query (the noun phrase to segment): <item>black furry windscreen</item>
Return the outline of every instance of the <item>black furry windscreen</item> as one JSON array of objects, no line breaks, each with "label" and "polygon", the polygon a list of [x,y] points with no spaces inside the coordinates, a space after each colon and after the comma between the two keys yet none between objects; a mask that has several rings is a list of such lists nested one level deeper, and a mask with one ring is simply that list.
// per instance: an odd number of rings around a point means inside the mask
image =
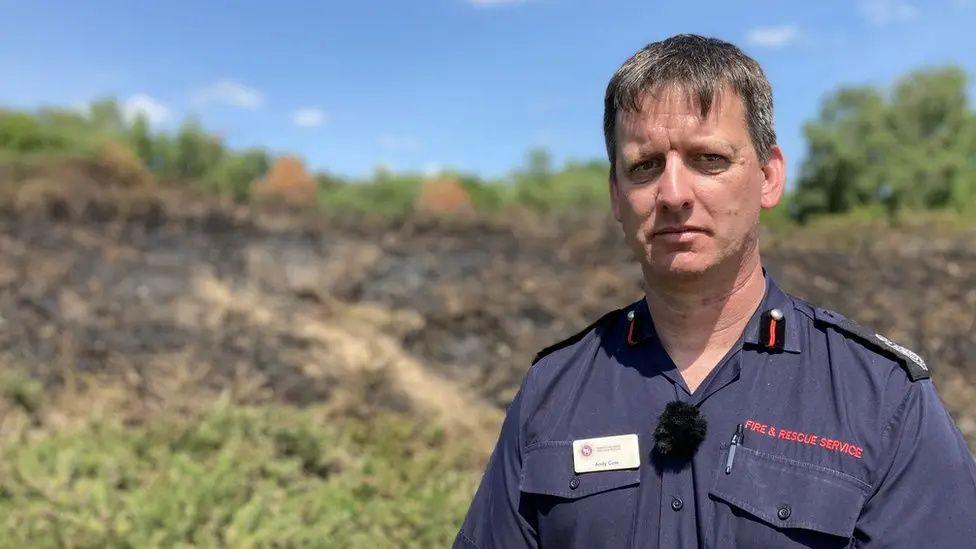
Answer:
[{"label": "black furry windscreen", "polygon": [[654,450],[662,455],[679,459],[688,459],[692,457],[705,437],[707,429],[707,423],[697,407],[683,402],[675,401],[668,403],[659,417],[658,423],[654,431]]}]

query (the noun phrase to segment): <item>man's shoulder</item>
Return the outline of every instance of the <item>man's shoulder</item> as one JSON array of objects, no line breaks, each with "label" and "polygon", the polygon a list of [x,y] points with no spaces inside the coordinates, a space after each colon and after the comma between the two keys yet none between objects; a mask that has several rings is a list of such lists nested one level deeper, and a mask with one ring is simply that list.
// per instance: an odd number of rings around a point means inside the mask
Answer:
[{"label": "man's shoulder", "polygon": [[929,378],[929,369],[924,359],[912,350],[836,311],[811,304],[801,299],[791,296],[798,312],[819,331],[840,336],[850,347],[865,355],[877,357],[890,364],[903,370],[912,382]]},{"label": "man's shoulder", "polygon": [[549,428],[550,421],[565,405],[575,391],[581,373],[615,353],[625,342],[628,311],[634,308],[634,304],[607,312],[586,326],[567,337],[544,348],[537,353],[523,381],[519,408],[520,424],[524,432],[524,440],[533,441]]},{"label": "man's shoulder", "polygon": [[636,305],[632,304],[626,307],[612,310],[604,314],[579,331],[570,336],[544,348],[537,353],[532,361],[533,369],[541,368],[544,364],[554,362],[560,357],[573,355],[575,350],[589,344],[593,338],[604,338],[609,336],[628,312]]}]

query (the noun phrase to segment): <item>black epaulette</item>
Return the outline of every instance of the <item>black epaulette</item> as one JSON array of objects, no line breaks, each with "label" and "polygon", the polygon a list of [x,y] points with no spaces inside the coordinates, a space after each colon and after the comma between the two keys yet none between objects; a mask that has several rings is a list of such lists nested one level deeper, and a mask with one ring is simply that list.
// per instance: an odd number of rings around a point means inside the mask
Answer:
[{"label": "black epaulette", "polygon": [[570,337],[545,348],[538,352],[532,362],[533,365],[546,356],[560,349],[571,345],[581,340],[590,330],[604,322],[611,317],[621,312],[619,308],[607,313],[594,322],[589,325],[581,331]]},{"label": "black epaulette", "polygon": [[924,360],[913,351],[895,343],[883,336],[851,320],[822,309],[823,315],[818,315],[821,319],[862,343],[870,347],[896,359],[913,382],[930,377],[930,372]]}]

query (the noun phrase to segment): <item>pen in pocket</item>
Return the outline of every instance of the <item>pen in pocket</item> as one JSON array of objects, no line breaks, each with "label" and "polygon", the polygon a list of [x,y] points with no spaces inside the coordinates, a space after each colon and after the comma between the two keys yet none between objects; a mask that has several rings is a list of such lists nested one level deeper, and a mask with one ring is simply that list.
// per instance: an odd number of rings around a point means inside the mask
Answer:
[{"label": "pen in pocket", "polygon": [[734,433],[731,439],[725,472],[727,474],[731,474],[734,459],[737,446],[742,443],[743,431],[743,424],[738,424]]}]

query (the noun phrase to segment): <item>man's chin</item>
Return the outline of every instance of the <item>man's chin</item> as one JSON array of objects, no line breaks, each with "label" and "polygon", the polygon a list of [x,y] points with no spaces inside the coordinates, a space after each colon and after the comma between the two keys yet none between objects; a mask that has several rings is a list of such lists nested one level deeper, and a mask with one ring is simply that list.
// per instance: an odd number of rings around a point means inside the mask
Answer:
[{"label": "man's chin", "polygon": [[675,279],[688,280],[699,278],[709,272],[709,269],[701,266],[671,266],[666,268],[660,268],[654,269],[655,274],[659,276]]},{"label": "man's chin", "polygon": [[715,268],[715,264],[696,254],[683,253],[671,255],[665,258],[654,257],[644,262],[646,271],[656,277],[678,280],[686,280],[698,278],[706,274]]}]

